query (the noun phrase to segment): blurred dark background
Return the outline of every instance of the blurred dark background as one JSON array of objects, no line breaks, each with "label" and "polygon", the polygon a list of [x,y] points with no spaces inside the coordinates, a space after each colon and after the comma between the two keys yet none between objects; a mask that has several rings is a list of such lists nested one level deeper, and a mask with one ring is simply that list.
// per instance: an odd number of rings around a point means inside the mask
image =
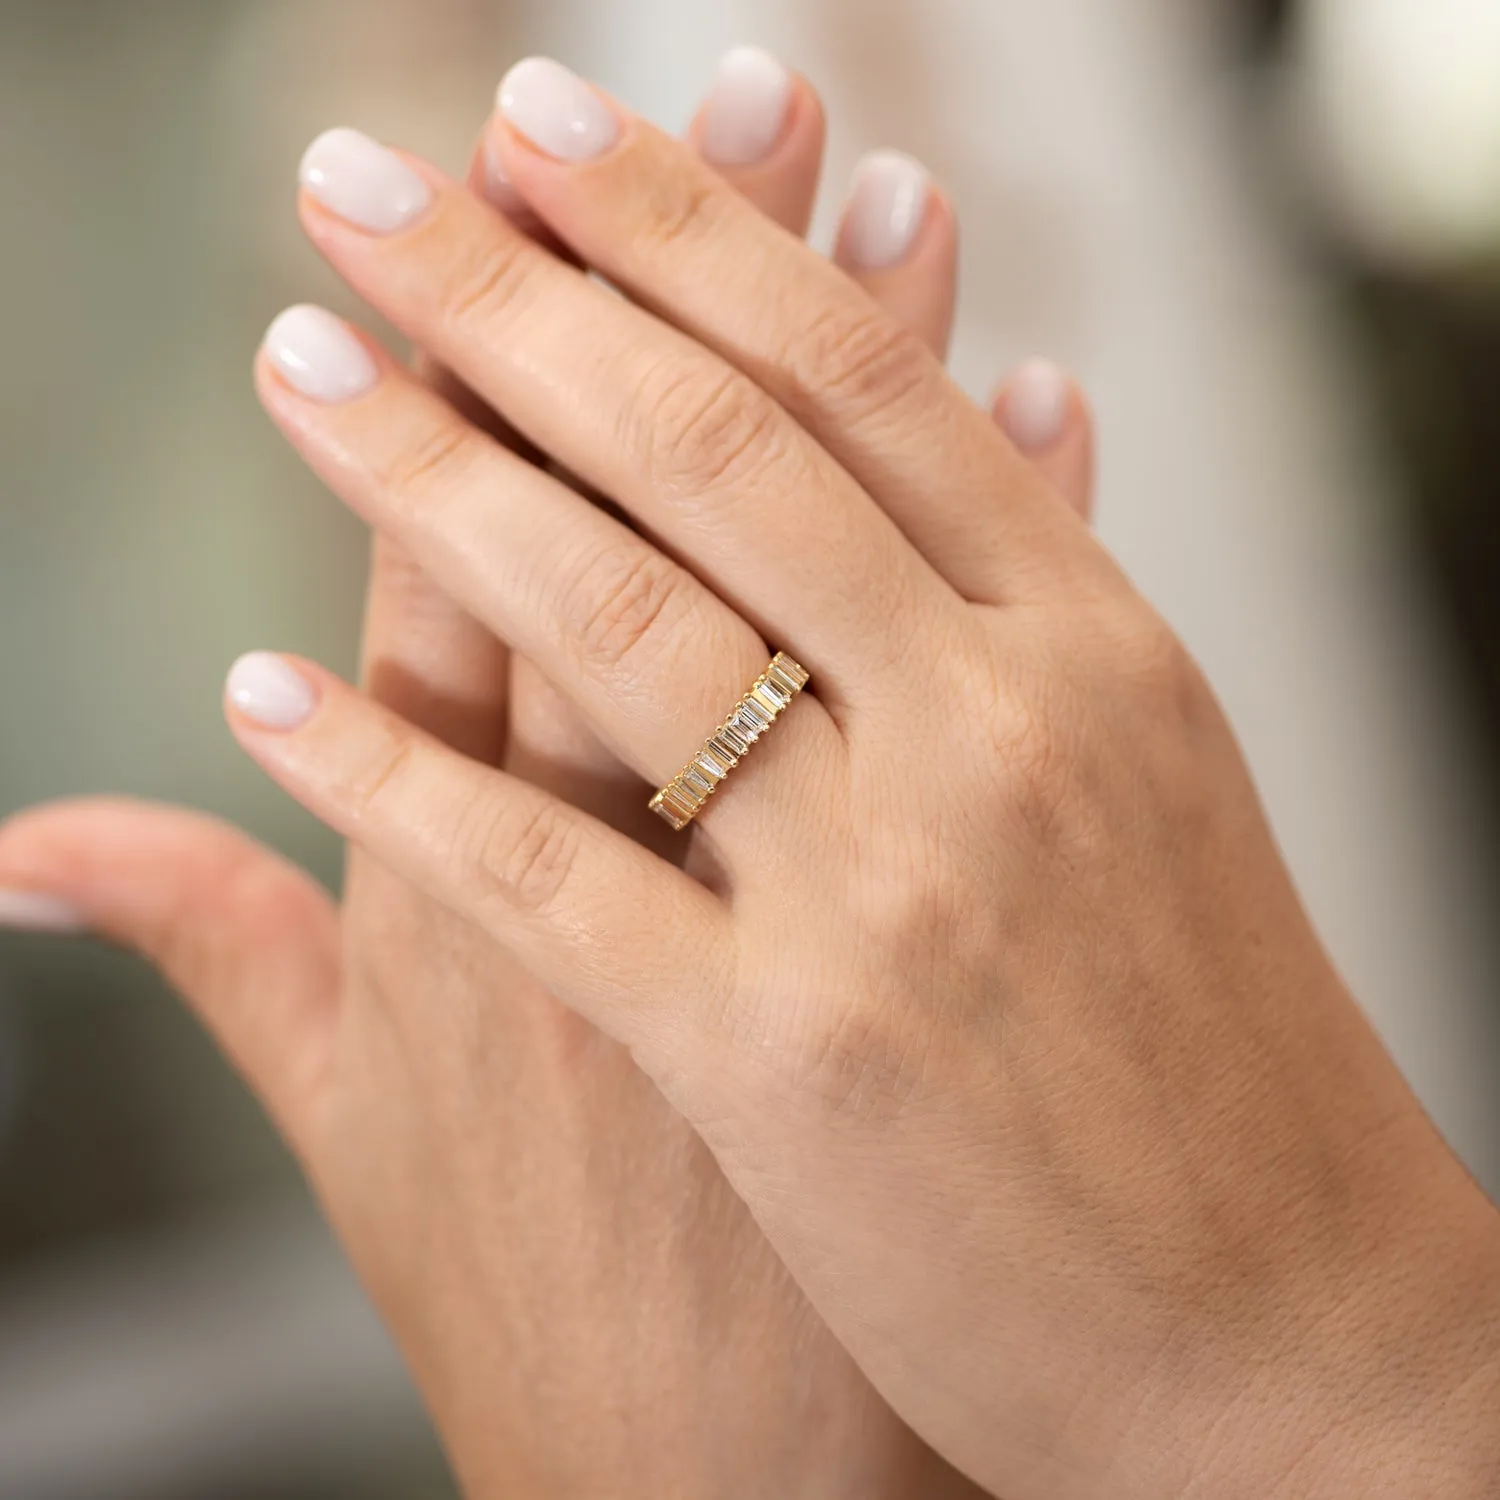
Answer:
[{"label": "blurred dark background", "polygon": [[[254,407],[246,371],[261,330],[282,304],[312,298],[350,306],[296,234],[290,191],[300,147],[327,124],[354,123],[457,166],[508,63],[528,51],[557,52],[674,127],[684,122],[725,46],[749,39],[772,45],[827,90],[835,127],[831,188],[861,149],[888,144],[916,149],[952,187],[969,230],[959,374],[977,391],[1032,349],[1066,357],[1096,391],[1104,440],[1103,530],[1208,663],[1248,744],[1283,840],[1329,940],[1450,1139],[1492,1190],[1500,1180],[1495,793],[1500,783],[1500,107],[1500,32],[1492,0],[978,0],[697,4],[690,0],[0,0],[0,294],[13,352],[0,378],[0,816],[51,795],[110,789],[184,801],[234,817],[337,884],[339,850],[235,752],[218,719],[218,682],[232,656],[251,646],[291,647],[349,671],[354,658],[365,539],[283,450]],[[151,973],[98,945],[0,934],[0,1500],[323,1500],[436,1500],[452,1488],[402,1371],[254,1104]],[[1016,84],[993,101],[973,84],[991,66]],[[974,69],[958,106],[942,70]]]}]

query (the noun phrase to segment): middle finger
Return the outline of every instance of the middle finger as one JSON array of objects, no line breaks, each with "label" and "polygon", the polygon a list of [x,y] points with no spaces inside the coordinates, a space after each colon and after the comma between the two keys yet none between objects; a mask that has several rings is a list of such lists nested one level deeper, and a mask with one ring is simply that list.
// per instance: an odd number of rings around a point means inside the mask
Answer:
[{"label": "middle finger", "polygon": [[311,238],[354,287],[407,334],[453,369],[526,437],[618,503],[750,622],[817,672],[825,701],[838,705],[904,655],[912,607],[942,608],[955,597],[860,486],[761,388],[719,356],[560,261],[454,182],[351,132],[338,132],[315,143],[304,164],[303,219]]}]

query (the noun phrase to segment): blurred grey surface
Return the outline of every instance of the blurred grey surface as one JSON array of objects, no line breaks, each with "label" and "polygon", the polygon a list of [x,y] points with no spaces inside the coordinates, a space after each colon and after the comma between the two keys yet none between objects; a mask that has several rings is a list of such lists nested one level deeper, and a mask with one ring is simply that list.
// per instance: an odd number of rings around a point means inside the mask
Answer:
[{"label": "blurred grey surface", "polygon": [[117,1241],[105,1240],[19,1277],[0,1297],[0,1410],[7,1419],[0,1448],[0,1494],[28,1500],[180,1500],[201,1496],[337,1493],[439,1495],[442,1481],[396,1354],[372,1318],[333,1246],[310,1232],[302,1204],[249,1195],[235,1213]]},{"label": "blurred grey surface", "polygon": [[[1492,1190],[1500,1181],[1494,857],[1483,830],[1490,797],[1424,583],[1403,552],[1393,475],[1368,409],[1337,291],[1308,257],[1267,174],[1260,124],[1228,47],[1230,6],[1156,0],[772,0],[711,5],[682,0],[0,0],[0,291],[13,354],[0,371],[0,814],[57,794],[112,789],[188,802],[232,817],[336,882],[337,847],[236,752],[221,724],[218,691],[227,662],[250,646],[294,648],[346,672],[352,666],[366,548],[359,528],[300,468],[253,405],[247,368],[263,326],[287,302],[315,299],[356,311],[298,234],[292,210],[295,163],[305,142],[328,124],[353,124],[460,169],[502,70],[525,51],[554,51],[673,128],[685,122],[725,46],[751,39],[774,47],[824,86],[833,120],[833,197],[859,150],[885,144],[916,151],[945,179],[965,218],[967,286],[956,368],[977,395],[1018,358],[1038,350],[1068,360],[1096,393],[1104,445],[1103,533],[1205,661],[1248,746],[1283,843],[1330,945],[1441,1125]],[[93,946],[0,938],[0,1500],[294,1500],[332,1494],[415,1500],[445,1493],[440,1462],[394,1359],[254,1106],[151,975]]]}]

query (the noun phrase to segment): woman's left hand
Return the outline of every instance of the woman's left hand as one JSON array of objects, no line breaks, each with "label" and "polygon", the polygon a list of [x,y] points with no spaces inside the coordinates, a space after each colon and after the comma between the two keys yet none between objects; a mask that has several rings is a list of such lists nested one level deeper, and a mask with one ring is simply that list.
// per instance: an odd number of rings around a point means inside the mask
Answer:
[{"label": "woman's left hand", "polygon": [[561,241],[635,299],[630,304],[499,222],[463,189],[409,158],[367,152],[305,201],[308,231],[351,284],[537,444],[630,514],[632,530],[499,446],[350,335],[303,350],[304,392],[264,369],[266,402],[307,458],[355,508],[548,677],[647,784],[672,779],[781,647],[812,671],[812,683],[700,813],[680,868],[531,785],[467,760],[308,664],[254,659],[231,680],[235,732],[274,777],[333,826],[493,933],[563,1000],[623,1043],[703,1136],[815,1305],[896,1410],[971,1477],[1015,1500],[1092,1496],[1488,1493],[1500,1463],[1486,1422],[1500,1379],[1496,1216],[1436,1136],[1329,966],[1299,909],[1231,735],[1193,664],[1081,523],[950,382],[929,350],[842,274],[760,217],[688,152],[551,64],[531,62],[511,74],[491,141],[518,191]]}]

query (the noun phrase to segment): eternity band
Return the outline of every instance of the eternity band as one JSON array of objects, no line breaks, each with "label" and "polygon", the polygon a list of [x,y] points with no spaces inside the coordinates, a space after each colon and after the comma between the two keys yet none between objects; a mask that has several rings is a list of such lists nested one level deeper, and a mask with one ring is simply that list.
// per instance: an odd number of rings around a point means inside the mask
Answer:
[{"label": "eternity band", "polygon": [[733,769],[809,681],[809,673],[785,653],[778,653],[716,732],[709,737],[700,753],[650,800],[649,807],[679,832],[686,828]]}]

